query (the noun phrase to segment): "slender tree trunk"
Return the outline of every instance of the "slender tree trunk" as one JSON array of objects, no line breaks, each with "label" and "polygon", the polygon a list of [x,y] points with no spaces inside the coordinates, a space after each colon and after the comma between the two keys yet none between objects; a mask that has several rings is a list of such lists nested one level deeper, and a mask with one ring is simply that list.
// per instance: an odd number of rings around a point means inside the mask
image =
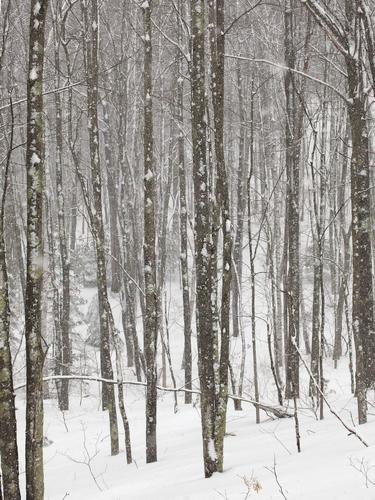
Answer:
[{"label": "slender tree trunk", "polygon": [[29,56],[27,98],[27,144],[26,157],[27,179],[27,260],[25,317],[26,357],[27,385],[26,392],[26,500],[44,500],[43,454],[43,371],[44,357],[41,333],[41,296],[43,277],[43,195],[44,173],[44,145],[43,130],[44,126],[43,89],[44,50],[45,46],[44,33],[48,0],[31,0],[29,47]]},{"label": "slender tree trunk", "polygon": [[233,298],[232,302],[233,316],[233,336],[238,338],[240,327],[240,319],[241,309],[240,305],[242,274],[242,256],[243,234],[245,205],[244,201],[245,197],[244,183],[245,171],[245,138],[246,130],[243,87],[243,79],[240,67],[240,63],[238,60],[237,71],[237,79],[239,103],[239,115],[240,120],[238,168],[237,189],[237,225],[234,243],[233,256],[233,260],[236,267],[236,275],[233,281]]},{"label": "slender tree trunk", "polygon": [[215,420],[215,446],[217,457],[217,471],[223,472],[223,461],[224,438],[226,427],[226,419],[228,392],[229,349],[230,337],[230,307],[232,272],[232,249],[233,245],[232,230],[232,223],[230,217],[230,207],[229,192],[224,149],[224,130],[225,62],[224,58],[225,50],[225,23],[224,0],[216,0],[214,41],[211,45],[211,55],[212,67],[211,72],[212,97],[214,112],[214,125],[215,153],[217,169],[217,202],[221,217],[222,247],[222,275],[220,321],[220,353],[217,395],[217,406]]},{"label": "slender tree trunk", "polygon": [[[133,339],[131,333],[130,325],[129,320],[129,311],[125,309],[125,301],[124,297],[121,298],[122,316],[122,323],[125,341],[126,346],[127,360],[127,367],[134,367],[134,348]],[[124,295],[123,290],[121,293],[122,297]]]},{"label": "slender tree trunk", "polygon": [[211,256],[210,200],[208,194],[208,169],[206,152],[207,142],[206,117],[205,58],[205,0],[191,0],[191,26],[192,36],[191,40],[192,60],[190,69],[191,73],[191,102],[193,157],[194,197],[195,207],[195,252],[196,274],[196,313],[198,349],[198,365],[201,393],[201,416],[203,447],[204,473],[206,477],[210,477],[217,469],[217,464],[215,446],[214,419],[216,403],[215,398],[215,376],[214,372],[215,344],[211,298],[212,288],[211,265]]},{"label": "slender tree trunk", "polygon": [[[303,105],[296,100],[303,100],[304,82],[297,96],[295,77],[292,71],[286,71],[284,79],[284,83],[286,99],[286,122],[285,126],[287,189],[287,237],[288,263],[286,289],[287,317],[286,364],[286,387],[285,394],[287,398],[299,398],[299,356],[296,348],[299,344],[300,318],[300,228],[299,220],[300,214],[300,160],[303,119]],[[286,64],[289,68],[296,69],[296,37],[295,0],[286,0],[284,17],[285,25],[285,54]],[[309,39],[311,31],[310,22],[308,22],[304,50],[304,71],[308,68],[308,55]]]},{"label": "slender tree trunk", "polygon": [[[189,282],[188,255],[188,232],[186,189],[185,156],[183,126],[184,122],[183,115],[183,108],[184,104],[183,93],[182,62],[180,57],[179,62],[179,76],[177,90],[177,116],[179,129],[177,146],[178,150],[179,184],[180,218],[180,242],[181,258],[180,256],[183,299],[184,333],[184,358],[183,362],[185,378],[185,389],[192,389],[192,363],[191,340],[191,322],[190,305]],[[191,404],[193,395],[189,392],[185,392],[185,404]]]},{"label": "slender tree trunk", "polygon": [[[251,93],[250,116],[250,170],[247,185],[248,215],[248,232],[249,248],[250,270],[251,294],[251,336],[253,361],[254,391],[255,401],[259,402],[258,364],[257,359],[256,328],[256,302],[255,291],[256,287],[255,280],[255,251],[253,245],[252,225],[251,220],[252,216],[251,203],[251,184],[254,174],[254,99],[255,95],[254,86],[254,82],[252,81]],[[260,421],[260,413],[259,406],[255,406],[256,421],[257,425]]]},{"label": "slender tree trunk", "polygon": [[348,146],[349,138],[347,132],[344,139],[342,167],[340,185],[337,196],[337,203],[340,213],[338,227],[338,238],[341,243],[342,240],[342,248],[339,252],[339,262],[341,270],[338,280],[338,296],[336,312],[335,332],[333,356],[335,367],[342,355],[342,334],[344,311],[344,307],[348,284],[348,277],[350,274],[350,233],[347,239],[345,229],[346,226],[344,205],[345,203],[345,186],[347,181],[348,159]]},{"label": "slender tree trunk", "polygon": [[2,197],[0,211],[0,450],[2,477],[1,477],[4,495],[4,497],[13,500],[20,500],[18,455],[17,438],[17,430],[13,383],[12,360],[10,346],[10,319],[9,290],[4,233],[5,211],[6,198],[9,180],[9,174],[11,155],[13,147],[14,127],[14,120],[13,107],[11,102],[11,134],[4,175],[4,180]]},{"label": "slender tree trunk", "polygon": [[145,295],[144,350],[145,350],[147,387],[146,396],[146,463],[157,461],[157,438],[156,434],[157,404],[157,391],[156,387],[157,379],[156,359],[158,324],[158,306],[156,272],[157,263],[156,258],[155,198],[155,170],[153,148],[153,120],[152,97],[152,35],[151,12],[152,0],[147,0],[142,4],[144,24],[144,261]]},{"label": "slender tree trunk", "polygon": [[108,112],[108,104],[105,98],[102,101],[103,110],[104,126],[103,134],[107,180],[108,191],[110,231],[111,265],[111,288],[112,292],[117,293],[120,291],[121,283],[120,255],[120,247],[118,231],[118,201],[117,197],[118,185],[118,173],[113,160],[111,145],[110,130],[110,120]]},{"label": "slender tree trunk", "polygon": [[[71,353],[70,334],[70,263],[66,233],[65,222],[65,203],[63,185],[63,133],[62,114],[61,97],[60,93],[56,92],[55,97],[56,121],[56,179],[58,232],[62,274],[62,301],[61,324],[60,330],[61,334],[61,358],[60,373],[65,376],[70,374]],[[60,88],[60,68],[59,49],[60,45],[59,40],[60,35],[57,23],[61,18],[55,19],[55,44],[56,88]],[[69,380],[62,380],[60,389],[59,406],[61,410],[69,410]]]},{"label": "slender tree trunk", "polygon": [[78,210],[77,187],[77,181],[76,176],[74,173],[73,175],[72,198],[71,203],[71,207],[70,230],[70,251],[74,251],[76,247],[76,243],[77,215]]},{"label": "slender tree trunk", "polygon": [[[106,271],[105,242],[102,208],[102,188],[100,162],[98,116],[98,0],[91,0],[91,35],[90,44],[86,44],[87,64],[87,84],[88,120],[90,151],[91,175],[93,194],[93,205],[94,211],[90,218],[95,245],[97,264],[97,277],[100,331],[101,373],[103,378],[113,379],[113,371],[111,359],[110,338],[110,329],[108,313],[109,302],[108,297]],[[111,445],[111,454],[116,455],[119,451],[119,446],[117,420],[114,389],[113,385],[103,383],[103,409],[107,409],[109,414]],[[89,26],[86,0],[83,0],[83,10],[86,26]]]}]

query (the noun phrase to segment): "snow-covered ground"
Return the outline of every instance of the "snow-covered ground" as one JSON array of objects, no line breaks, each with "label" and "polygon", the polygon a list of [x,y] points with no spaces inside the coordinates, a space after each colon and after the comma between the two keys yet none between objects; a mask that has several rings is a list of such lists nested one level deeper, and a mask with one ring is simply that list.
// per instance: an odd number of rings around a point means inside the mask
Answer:
[{"label": "snow-covered ground", "polygon": [[[174,415],[172,394],[160,395],[158,417],[158,442],[159,462],[151,465],[145,465],[144,400],[142,388],[131,387],[126,391],[134,458],[134,464],[127,466],[124,451],[123,433],[120,456],[110,457],[107,415],[98,409],[98,399],[92,397],[84,398],[80,405],[78,394],[73,400],[72,410],[63,416],[52,400],[46,403],[45,434],[52,442],[45,451],[46,500],[115,500],[178,499],[207,500],[224,498],[230,500],[250,498],[283,499],[280,486],[287,500],[356,500],[375,499],[375,487],[370,481],[375,481],[375,459],[373,447],[365,448],[354,436],[350,436],[336,419],[330,415],[322,422],[317,421],[310,410],[301,410],[301,437],[302,451],[299,455],[296,450],[293,419],[271,420],[263,413],[261,424],[255,425],[253,407],[246,405],[242,412],[235,412],[229,404],[227,436],[225,442],[225,472],[204,480],[202,467],[199,407],[186,407],[181,396],[178,413]],[[354,412],[353,400],[345,402],[342,398],[331,397],[341,416],[351,423],[350,411]],[[375,423],[360,427],[360,433],[370,444],[375,444]],[[273,470],[275,465],[279,486]]]},{"label": "snow-covered ground", "polygon": [[[255,424],[255,411],[251,405],[244,403],[242,411],[235,411],[231,401],[228,407],[227,436],[225,440],[225,472],[204,480],[203,473],[199,405],[195,397],[193,406],[184,406],[183,395],[179,394],[178,412],[174,414],[174,399],[171,393],[159,393],[158,406],[158,463],[145,465],[144,388],[126,385],[126,404],[131,430],[134,463],[127,466],[124,450],[124,440],[119,416],[119,426],[121,434],[121,453],[115,457],[110,456],[108,416],[100,410],[99,384],[75,382],[72,385],[71,410],[62,415],[54,399],[45,401],[45,436],[51,443],[45,447],[45,476],[46,500],[191,500],[239,500],[249,498],[303,500],[375,500],[375,416],[370,414],[370,423],[357,429],[371,447],[365,448],[355,436],[350,436],[337,419],[325,407],[325,419],[319,422],[311,408],[311,401],[305,396],[301,398],[299,414],[302,452],[297,453],[294,419],[273,420],[262,411],[260,425]],[[356,403],[350,392],[350,382],[347,359],[343,359],[335,371],[330,360],[326,361],[327,396],[335,410],[351,427],[356,417]],[[183,345],[180,296],[177,286],[169,292],[172,298],[169,322],[173,365],[178,384],[183,384],[183,372],[180,365]],[[261,400],[271,403],[276,402],[262,325],[259,321],[258,341]],[[21,460],[21,482],[25,479],[23,457],[24,416],[24,392],[18,391],[17,399]],[[247,360],[244,396],[252,397],[251,344],[247,337]],[[95,293],[95,289],[85,289],[81,295],[86,301],[81,311],[84,316]],[[241,341],[233,341],[234,365],[238,369]],[[97,361],[93,348],[87,354],[91,370],[97,370]],[[307,394],[308,378],[301,366],[302,394]],[[118,304],[114,298],[112,303],[117,323],[121,315]],[[125,379],[134,380],[132,369],[126,368]],[[83,323],[79,328],[82,337],[88,334]],[[244,320],[244,326],[249,336],[248,325]]]}]

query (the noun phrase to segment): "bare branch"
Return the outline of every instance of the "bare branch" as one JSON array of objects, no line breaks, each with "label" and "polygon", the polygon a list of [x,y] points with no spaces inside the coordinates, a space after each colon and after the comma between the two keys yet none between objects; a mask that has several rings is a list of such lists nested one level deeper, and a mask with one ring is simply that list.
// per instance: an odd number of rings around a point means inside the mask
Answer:
[{"label": "bare branch", "polygon": [[347,105],[351,104],[350,99],[346,96],[339,90],[331,84],[313,76],[296,69],[291,68],[282,64],[264,59],[252,58],[230,54],[225,54],[225,57],[238,60],[247,61],[255,63],[265,64],[271,66],[281,69],[285,71],[290,71],[293,73],[297,74],[326,87],[330,89],[338,95]]},{"label": "bare branch", "polygon": [[[265,412],[273,414],[277,418],[291,418],[293,416],[286,407],[280,406],[274,406],[262,403],[258,403],[252,399],[248,399],[229,394],[227,398],[234,400],[240,400],[258,407]],[[95,376],[77,375],[55,375],[42,378],[44,382],[68,379],[69,380],[81,380],[105,383],[110,384],[117,385],[119,381]],[[165,392],[191,392],[189,393],[200,395],[200,391],[194,389],[190,390],[183,387],[177,388],[165,387],[157,385],[157,390]],[[147,387],[147,383],[138,381],[122,381],[123,385],[129,385]],[[22,383],[14,388],[15,391],[20,390],[26,387],[26,383]]]}]

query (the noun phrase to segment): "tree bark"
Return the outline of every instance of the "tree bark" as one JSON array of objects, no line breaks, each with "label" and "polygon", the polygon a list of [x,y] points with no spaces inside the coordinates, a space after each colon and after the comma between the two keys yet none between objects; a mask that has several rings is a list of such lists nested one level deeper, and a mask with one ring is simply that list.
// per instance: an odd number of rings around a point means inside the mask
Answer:
[{"label": "tree bark", "polygon": [[27,500],[44,500],[43,454],[43,372],[44,356],[42,344],[41,315],[41,297],[43,277],[43,210],[44,166],[45,155],[44,148],[43,76],[45,43],[44,36],[48,0],[32,0],[30,18],[28,80],[27,93],[27,143],[26,158],[27,180],[27,259],[25,317],[26,359],[27,382],[26,395],[26,495]]},{"label": "tree bark", "polygon": [[[181,254],[180,258],[181,266],[182,291],[183,299],[184,335],[184,356],[183,363],[185,378],[185,389],[192,389],[192,363],[191,340],[191,322],[190,305],[189,282],[188,253],[188,221],[186,193],[186,183],[184,137],[183,130],[184,121],[183,112],[184,103],[183,94],[182,61],[180,55],[178,64],[179,70],[179,77],[177,85],[177,117],[179,129],[177,142],[178,152],[179,193],[180,211],[180,248]],[[185,404],[191,404],[193,395],[189,392],[185,392]]]},{"label": "tree bark", "polygon": [[157,461],[157,438],[156,434],[157,414],[157,394],[156,385],[157,381],[156,358],[158,326],[158,307],[157,292],[156,269],[157,265],[156,256],[155,200],[155,172],[153,148],[153,121],[152,98],[152,33],[151,16],[152,0],[145,0],[142,5],[144,25],[144,262],[145,294],[144,351],[145,349],[147,386],[146,397],[146,463]]},{"label": "tree bark", "polygon": [[213,316],[211,300],[212,287],[211,266],[211,249],[210,202],[208,194],[208,169],[206,152],[207,142],[205,72],[205,0],[191,0],[191,43],[192,57],[190,70],[191,82],[191,103],[193,158],[194,198],[195,208],[195,252],[196,274],[196,315],[198,350],[198,367],[201,391],[201,415],[204,469],[205,477],[210,477],[217,469],[214,426],[216,401],[215,400],[215,376],[214,372],[215,342],[213,327]]},{"label": "tree bark", "polygon": [[214,39],[211,43],[211,85],[214,116],[214,133],[217,176],[217,185],[216,189],[218,209],[220,211],[222,239],[222,276],[220,322],[220,351],[218,381],[218,386],[216,392],[217,404],[215,420],[215,446],[217,458],[217,468],[218,472],[223,472],[223,460],[224,438],[226,427],[226,420],[228,393],[229,347],[230,339],[230,307],[232,272],[232,249],[233,245],[232,230],[232,223],[230,217],[230,206],[228,182],[225,162],[224,141],[224,108],[225,86],[225,14],[224,10],[225,4],[224,0],[216,0],[216,7],[214,13],[215,24]]},{"label": "tree bark", "polygon": [[4,175],[4,181],[0,212],[0,447],[1,467],[2,475],[1,480],[3,488],[4,497],[14,500],[20,500],[18,452],[17,441],[17,430],[14,394],[11,351],[10,348],[10,316],[9,293],[8,275],[6,257],[6,250],[4,234],[5,210],[6,198],[9,180],[9,174],[11,155],[13,147],[14,129],[14,117],[12,103],[11,104],[11,134]]},{"label": "tree bark", "polygon": [[111,266],[111,288],[112,292],[117,293],[120,291],[121,285],[120,253],[120,246],[118,230],[118,200],[117,196],[118,188],[118,174],[116,166],[114,164],[111,146],[110,129],[110,120],[108,106],[106,98],[102,99],[104,126],[103,133],[104,143],[105,159],[107,179],[107,185],[109,208],[110,236],[111,254],[110,258]]},{"label": "tree bark", "polygon": [[[65,202],[63,186],[63,130],[61,96],[57,91],[55,97],[56,123],[56,160],[55,158],[56,173],[57,211],[59,244],[62,274],[62,287],[61,322],[60,330],[61,334],[61,355],[59,371],[62,375],[69,375],[70,371],[71,357],[70,328],[70,263],[65,223]],[[56,88],[60,88],[60,60],[59,56],[60,38],[59,26],[56,24],[61,21],[60,17],[55,20],[55,62],[56,76],[55,78]],[[59,406],[61,410],[69,410],[69,381],[66,379],[61,382],[61,387],[59,393]]]},{"label": "tree bark", "polygon": [[[97,268],[98,301],[99,305],[101,370],[103,378],[113,378],[113,371],[111,359],[110,338],[110,329],[108,313],[109,302],[108,296],[106,272],[105,239],[102,209],[102,187],[100,162],[98,117],[98,0],[91,0],[90,44],[86,44],[87,70],[87,86],[88,120],[92,188],[93,192],[93,209],[91,213],[90,222],[96,250]],[[109,416],[111,444],[111,455],[117,455],[119,451],[119,443],[114,388],[110,385],[103,384],[102,396],[104,409],[108,410]],[[87,3],[83,0],[83,12],[85,19],[85,25],[89,30]]]}]

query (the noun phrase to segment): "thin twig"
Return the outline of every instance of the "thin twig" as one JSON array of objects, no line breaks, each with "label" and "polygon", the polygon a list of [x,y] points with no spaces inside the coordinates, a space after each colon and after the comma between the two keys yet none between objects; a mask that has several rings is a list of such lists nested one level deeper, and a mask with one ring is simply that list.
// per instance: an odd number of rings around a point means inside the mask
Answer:
[{"label": "thin twig", "polygon": [[265,467],[267,470],[271,472],[274,476],[280,492],[284,499],[287,500],[287,498],[285,494],[281,484],[278,477],[276,466],[276,464],[277,466],[275,457],[274,455],[274,460],[273,467]]}]

